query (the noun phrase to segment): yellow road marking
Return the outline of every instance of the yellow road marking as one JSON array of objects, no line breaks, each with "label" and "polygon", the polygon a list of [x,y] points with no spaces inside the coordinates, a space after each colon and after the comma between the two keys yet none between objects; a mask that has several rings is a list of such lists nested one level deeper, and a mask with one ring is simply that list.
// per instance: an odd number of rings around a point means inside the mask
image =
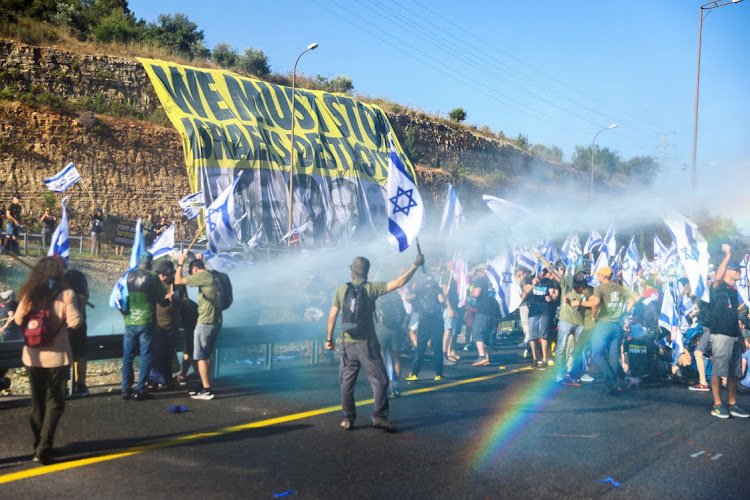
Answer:
[{"label": "yellow road marking", "polygon": [[[151,444],[134,447],[115,453],[43,466],[4,475],[0,475],[0,484],[85,466],[126,457],[145,452],[184,444],[191,441],[224,435],[248,429],[265,427],[340,411],[342,407],[338,405],[263,420],[224,428],[215,431],[193,434]],[[457,381],[403,392],[402,397],[416,395],[483,381],[524,371],[531,370],[529,366],[520,369]],[[365,406],[375,403],[373,398],[357,402],[355,406]]]}]

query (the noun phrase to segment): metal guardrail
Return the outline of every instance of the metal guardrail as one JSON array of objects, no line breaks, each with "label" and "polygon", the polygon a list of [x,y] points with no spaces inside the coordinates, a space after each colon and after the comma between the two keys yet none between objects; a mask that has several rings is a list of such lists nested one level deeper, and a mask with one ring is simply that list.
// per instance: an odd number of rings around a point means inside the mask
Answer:
[{"label": "metal guardrail", "polygon": [[[311,364],[317,364],[320,341],[325,334],[326,320],[312,322],[259,325],[249,327],[232,327],[222,328],[217,339],[212,357],[213,376],[220,377],[221,353],[224,349],[265,345],[264,370],[271,370],[273,366],[273,351],[275,345],[312,340],[312,355]],[[88,336],[87,360],[120,359],[123,353],[123,334],[118,334],[99,336]],[[24,341],[17,341],[0,342],[0,369],[8,369],[22,367],[21,355]],[[173,345],[182,345],[183,339],[181,330],[172,339]]]}]

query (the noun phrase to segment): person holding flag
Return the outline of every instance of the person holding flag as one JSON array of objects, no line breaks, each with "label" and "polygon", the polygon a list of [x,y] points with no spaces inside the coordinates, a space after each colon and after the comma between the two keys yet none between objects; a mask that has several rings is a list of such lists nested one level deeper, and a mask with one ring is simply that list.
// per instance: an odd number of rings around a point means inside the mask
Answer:
[{"label": "person holding flag", "polygon": [[414,242],[425,221],[424,212],[424,206],[413,176],[407,171],[396,150],[393,137],[389,135],[390,146],[389,165],[387,185],[388,213],[388,240],[394,250],[402,252]]}]

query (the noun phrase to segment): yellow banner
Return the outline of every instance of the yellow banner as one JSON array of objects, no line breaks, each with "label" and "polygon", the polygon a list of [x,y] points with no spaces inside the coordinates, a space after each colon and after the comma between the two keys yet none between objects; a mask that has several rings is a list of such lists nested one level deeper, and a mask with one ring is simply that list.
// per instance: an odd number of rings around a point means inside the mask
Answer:
[{"label": "yellow banner", "polygon": [[[198,190],[201,167],[213,168],[289,170],[290,160],[292,120],[292,92],[290,88],[240,76],[233,72],[191,67],[163,61],[139,58],[144,67],[169,118],[182,136],[186,163],[192,189]],[[295,96],[295,175],[304,174],[316,177],[342,177],[383,185],[387,179],[389,147],[388,135],[392,130],[385,114],[379,107],[359,102],[345,95],[297,89]],[[407,170],[414,179],[414,171],[394,135],[396,149]]]}]

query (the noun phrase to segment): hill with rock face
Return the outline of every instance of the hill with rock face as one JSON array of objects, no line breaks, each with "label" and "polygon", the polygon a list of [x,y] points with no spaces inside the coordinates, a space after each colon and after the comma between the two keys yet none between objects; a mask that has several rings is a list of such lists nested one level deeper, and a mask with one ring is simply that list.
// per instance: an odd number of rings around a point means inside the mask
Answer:
[{"label": "hill with rock face", "polygon": [[[0,202],[7,203],[13,191],[21,192],[28,219],[38,218],[46,191],[42,178],[57,172],[69,161],[74,161],[85,180],[71,190],[68,205],[72,233],[88,232],[91,198],[108,213],[133,218],[144,215],[148,209],[176,220],[180,212],[175,199],[190,191],[182,150],[182,141],[175,129],[169,124],[143,67],[137,60],[114,56],[77,54],[57,47],[36,47],[9,40],[0,41]],[[509,143],[484,137],[464,128],[409,114],[387,113],[393,128],[416,168],[426,203],[442,205],[446,182],[454,183],[468,211],[481,203],[481,194],[502,194],[503,190],[518,186],[529,171],[542,172],[546,178],[554,178],[568,172],[567,165],[543,161]],[[192,226],[184,223],[177,237],[194,232]]]}]

